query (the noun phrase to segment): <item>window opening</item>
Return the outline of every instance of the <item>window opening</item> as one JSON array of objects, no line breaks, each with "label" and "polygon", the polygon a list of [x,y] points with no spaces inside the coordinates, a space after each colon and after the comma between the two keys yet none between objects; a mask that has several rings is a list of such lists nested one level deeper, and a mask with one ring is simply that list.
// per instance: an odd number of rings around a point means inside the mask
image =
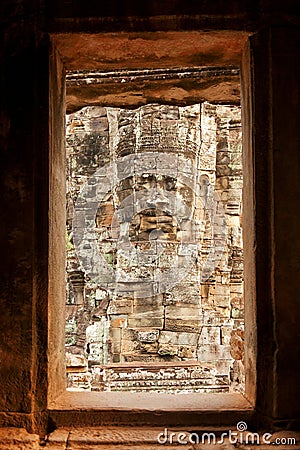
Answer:
[{"label": "window opening", "polygon": [[66,353],[68,390],[117,391],[143,391],[172,393],[244,391],[244,330],[242,216],[242,138],[240,106],[203,102],[185,106],[149,104],[132,109],[116,107],[88,106],[67,115],[66,139],[67,157],[67,282]]}]

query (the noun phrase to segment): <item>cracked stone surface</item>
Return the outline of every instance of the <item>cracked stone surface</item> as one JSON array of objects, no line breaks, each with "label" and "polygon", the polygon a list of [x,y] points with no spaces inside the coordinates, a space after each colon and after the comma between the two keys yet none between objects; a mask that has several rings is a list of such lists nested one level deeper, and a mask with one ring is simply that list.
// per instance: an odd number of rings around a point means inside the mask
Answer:
[{"label": "cracked stone surface", "polygon": [[[243,256],[241,214],[242,189],[241,130],[240,107],[216,105],[205,102],[185,107],[150,104],[133,110],[89,106],[67,117],[67,262],[68,270],[66,336],[68,388],[101,391],[115,390],[173,392],[226,392],[230,389],[243,389]],[[114,285],[99,281],[97,267],[104,267],[106,271],[101,280],[109,276],[111,269],[117,281]],[[102,260],[91,256],[100,251]],[[149,363],[148,369],[139,366]],[[164,288],[164,281],[171,285]],[[203,277],[209,267],[209,275]]]},{"label": "cracked stone surface", "polygon": [[[240,107],[216,105],[205,102],[185,107],[150,104],[133,110],[89,106],[67,117],[67,258],[68,270],[66,340],[68,383],[69,389],[102,390],[228,392],[229,387],[243,389],[243,257],[241,230],[242,172]],[[111,269],[119,283],[114,291],[97,279],[96,267],[104,267],[108,275]],[[214,268],[203,278],[210,257]],[[149,368],[134,368],[148,362]],[[102,261],[92,255],[100,251]],[[162,288],[164,282],[170,283],[170,287]],[[218,216],[216,204],[222,215]]]},{"label": "cracked stone surface", "polygon": [[41,449],[39,444],[40,440],[38,435],[28,433],[25,429],[21,428],[0,428],[0,450],[32,450]]},{"label": "cracked stone surface", "polygon": [[[258,445],[252,444],[234,443],[227,437],[224,438],[222,443],[217,443],[220,438],[220,429],[216,431],[216,444],[213,440],[209,444],[206,436],[201,443],[202,436],[209,431],[198,429],[199,443],[194,443],[196,438],[195,431],[191,432],[185,429],[171,428],[166,431],[162,428],[140,428],[118,427],[88,427],[83,428],[57,429],[46,438],[45,442],[40,444],[39,435],[28,433],[25,429],[11,428],[0,428],[0,449],[11,450],[11,449],[22,450],[33,450],[45,448],[51,450],[83,450],[87,449],[92,450],[100,448],[107,449],[118,449],[129,450],[133,449],[148,450],[173,449],[178,450],[183,448],[191,450],[208,450],[212,448],[219,450],[232,450],[236,449],[243,450],[265,450],[276,444],[276,449],[281,450],[299,450],[300,446],[300,433],[291,431],[278,431],[273,433],[270,439],[270,445],[265,444]],[[288,444],[288,439],[295,439],[293,444]],[[259,433],[260,439],[262,439],[263,433]],[[213,433],[213,428],[208,433]]]}]

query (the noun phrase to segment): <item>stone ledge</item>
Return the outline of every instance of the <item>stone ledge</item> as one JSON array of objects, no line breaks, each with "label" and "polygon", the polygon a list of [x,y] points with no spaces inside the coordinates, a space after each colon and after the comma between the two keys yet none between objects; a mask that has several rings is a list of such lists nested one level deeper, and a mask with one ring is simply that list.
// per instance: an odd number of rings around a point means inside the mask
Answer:
[{"label": "stone ledge", "polygon": [[[183,448],[190,450],[208,450],[212,449],[219,450],[233,450],[237,449],[244,450],[250,449],[249,445],[243,444],[232,444],[227,437],[222,444],[205,443],[195,444],[189,442],[189,436],[192,431],[185,428],[187,427],[175,428],[168,428],[168,440],[164,443],[159,444],[157,441],[159,434],[164,432],[164,426],[160,427],[96,427],[74,428],[60,428],[51,433],[44,444],[40,443],[39,435],[28,433],[25,429],[15,428],[0,428],[0,450],[36,450],[40,449],[53,450],[94,450],[101,448],[108,450],[112,449],[133,450],[131,449],[148,450],[179,450]],[[277,450],[300,450],[300,432],[282,431],[273,434],[270,443],[276,445]],[[218,438],[222,432],[229,431],[222,428],[209,429],[200,428],[202,429],[193,429],[193,432],[204,433],[210,433],[215,432]],[[281,445],[275,443],[276,439],[286,439],[289,438],[295,438],[297,443],[288,445],[286,442]],[[270,445],[255,445],[251,444],[251,450],[265,450],[270,448]],[[179,444],[177,440],[178,433],[184,433],[184,438],[185,443]],[[176,433],[173,439],[175,443],[170,443],[170,433]],[[258,434],[262,437],[262,432]]]},{"label": "stone ledge", "polygon": [[[197,444],[190,443],[191,432],[184,428],[168,428],[168,440],[164,443],[158,444],[158,435],[164,431],[163,427],[159,428],[107,427],[92,427],[90,428],[79,428],[67,430],[56,430],[49,438],[46,448],[52,450],[61,449],[78,450],[82,450],[86,449],[93,450],[98,448],[131,450],[136,448],[142,450],[159,450],[163,449],[178,450],[183,448],[191,450],[209,450],[212,448],[218,450],[236,450],[234,449],[246,450],[250,448],[248,444],[234,444],[226,437],[223,443],[208,443],[208,442]],[[276,445],[276,449],[299,450],[300,434],[288,431],[281,431],[273,434],[271,440],[271,444],[275,444],[275,439],[278,438],[296,437],[296,444],[292,445]],[[214,430],[202,428],[198,430],[200,437],[202,433],[209,433],[214,431],[218,440],[222,432],[229,431],[224,429],[218,428]],[[264,450],[271,447],[268,445],[255,445],[251,444],[251,449]],[[181,437],[182,443],[180,444],[177,439],[180,433],[184,433],[185,437]],[[170,435],[172,432],[175,436],[173,439],[174,442],[170,442]]]},{"label": "stone ledge", "polygon": [[[187,437],[187,442],[181,445],[175,441],[171,444],[169,440],[164,443],[158,444],[158,436],[165,431],[163,427],[156,428],[110,427],[100,428],[91,427],[89,428],[84,428],[70,429],[69,435],[66,443],[65,438],[67,430],[57,430],[50,435],[46,448],[51,450],[62,449],[82,450],[87,449],[92,450],[100,448],[111,449],[116,449],[121,448],[124,450],[138,449],[143,450],[154,450],[167,449],[178,450],[183,448],[193,450],[197,447],[188,441],[188,437],[191,433],[183,428],[168,428],[168,433],[174,433],[176,436],[183,432]],[[229,447],[222,446],[220,449],[233,449],[233,446]],[[219,429],[217,433],[224,431]],[[53,447],[54,442],[56,446]],[[58,445],[61,443],[60,448]]]},{"label": "stone ledge", "polygon": [[70,430],[60,428],[58,429],[57,429],[48,436],[47,443],[47,448],[49,448],[52,450],[63,450],[67,448],[67,446],[68,438],[70,434]]},{"label": "stone ledge", "polygon": [[17,450],[15,449],[22,450],[35,450],[41,448],[39,443],[41,438],[36,434],[29,434],[24,428],[18,428],[9,427],[5,428],[0,428],[0,450],[8,450],[12,449]]}]

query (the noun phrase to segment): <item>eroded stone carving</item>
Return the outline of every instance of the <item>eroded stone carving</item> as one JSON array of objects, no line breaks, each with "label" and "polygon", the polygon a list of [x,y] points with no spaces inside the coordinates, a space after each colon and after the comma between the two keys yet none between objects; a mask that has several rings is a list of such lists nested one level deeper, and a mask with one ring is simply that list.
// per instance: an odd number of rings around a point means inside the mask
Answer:
[{"label": "eroded stone carving", "polygon": [[[68,386],[74,388],[114,390],[203,391],[228,391],[232,380],[235,387],[237,377],[242,384],[244,360],[231,349],[233,336],[243,325],[242,183],[240,107],[205,103],[185,107],[148,104],[134,110],[115,108],[87,107],[67,117],[67,269],[69,274],[67,312],[67,351],[74,355],[80,355],[88,361],[86,372],[74,374],[69,365]],[[119,284],[118,290],[112,290],[93,279],[77,256],[74,247],[73,214],[83,187],[88,183],[88,194],[92,199],[98,186],[97,170],[110,166],[118,169],[105,175],[111,184],[111,189],[95,207],[95,217],[90,217],[97,248]],[[179,279],[168,289],[170,268],[174,267]],[[218,228],[214,222],[218,208],[224,210],[224,223],[220,223]],[[208,257],[213,270],[203,277]],[[192,265],[186,265],[189,250],[193,253]],[[124,157],[128,164],[110,165]],[[92,249],[87,245],[83,251],[89,258]],[[150,165],[153,171],[144,173],[143,168]],[[183,246],[182,242],[193,242],[195,246]],[[235,377],[234,373],[237,362],[239,375]],[[139,369],[140,365],[146,363],[148,368]],[[212,201],[210,188],[216,195]],[[166,284],[162,287],[165,276]]]}]

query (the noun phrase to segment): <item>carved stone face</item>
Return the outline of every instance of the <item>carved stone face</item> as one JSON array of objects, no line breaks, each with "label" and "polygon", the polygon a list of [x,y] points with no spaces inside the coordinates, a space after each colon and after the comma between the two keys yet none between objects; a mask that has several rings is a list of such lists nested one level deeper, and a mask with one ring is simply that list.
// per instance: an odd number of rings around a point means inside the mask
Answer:
[{"label": "carved stone face", "polygon": [[[184,107],[150,104],[134,109],[88,107],[70,115],[67,120],[68,200],[74,204],[74,222],[69,218],[68,225],[73,234],[74,249],[68,250],[68,266],[74,270],[69,277],[76,299],[75,313],[78,324],[76,351],[86,352],[94,390],[100,388],[95,379],[98,366],[113,364],[105,375],[113,388],[115,379],[121,386],[125,378],[132,381],[132,389],[147,389],[147,369],[136,386],[132,380],[139,378],[135,364],[174,365],[161,378],[173,378],[179,366],[190,364],[202,373],[199,364],[208,364],[209,385],[224,392],[229,388],[229,372],[236,354],[230,351],[230,333],[237,328],[243,329],[243,262],[241,232],[241,193],[242,185],[240,108],[203,103]],[[190,385],[185,389],[206,391],[205,383],[200,381]],[[189,369],[185,368],[181,377],[188,378]],[[225,377],[219,386],[217,374]],[[116,364],[123,368],[122,377]]]}]

